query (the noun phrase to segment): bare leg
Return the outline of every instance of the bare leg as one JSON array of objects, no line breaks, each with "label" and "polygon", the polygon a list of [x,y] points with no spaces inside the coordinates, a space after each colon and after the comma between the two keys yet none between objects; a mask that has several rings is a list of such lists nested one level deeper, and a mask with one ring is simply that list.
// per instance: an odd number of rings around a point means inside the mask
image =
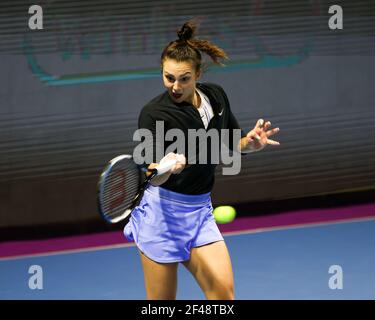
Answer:
[{"label": "bare leg", "polygon": [[145,288],[148,300],[172,300],[176,299],[177,285],[177,271],[178,263],[159,263],[152,260],[147,257],[140,251],[139,251],[141,258],[142,265],[144,273]]},{"label": "bare leg", "polygon": [[218,300],[234,300],[234,293],[233,274],[231,262],[228,250],[224,241],[218,241],[213,243],[199,247],[193,248],[192,247],[190,260],[183,262],[184,266],[191,272],[204,292],[207,299]]}]

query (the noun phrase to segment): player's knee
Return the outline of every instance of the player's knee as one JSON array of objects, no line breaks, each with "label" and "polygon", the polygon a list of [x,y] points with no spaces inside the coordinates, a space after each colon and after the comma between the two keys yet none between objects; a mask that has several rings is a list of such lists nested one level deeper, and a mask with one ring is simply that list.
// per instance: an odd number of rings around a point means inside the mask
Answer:
[{"label": "player's knee", "polygon": [[218,281],[214,283],[213,287],[211,289],[209,293],[208,291],[207,297],[209,298],[221,300],[234,300],[234,286],[232,281],[231,281],[221,280],[223,281]]},{"label": "player's knee", "polygon": [[222,299],[225,300],[233,300],[234,298],[234,287],[232,282],[227,282],[222,285]]}]

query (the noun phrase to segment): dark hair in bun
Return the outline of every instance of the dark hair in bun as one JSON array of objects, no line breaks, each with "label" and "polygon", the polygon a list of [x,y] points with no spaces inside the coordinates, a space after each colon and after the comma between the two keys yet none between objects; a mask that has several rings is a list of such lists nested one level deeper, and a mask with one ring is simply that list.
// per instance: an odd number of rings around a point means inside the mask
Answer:
[{"label": "dark hair in bun", "polygon": [[161,56],[161,66],[163,66],[163,62],[167,59],[173,59],[177,61],[189,61],[193,62],[197,72],[201,70],[202,59],[201,52],[205,53],[210,56],[214,63],[223,65],[222,64],[219,59],[228,59],[228,57],[224,50],[215,45],[209,41],[195,38],[196,33],[198,28],[198,24],[196,20],[191,20],[184,23],[182,27],[177,32],[178,39],[169,43],[164,49]]},{"label": "dark hair in bun", "polygon": [[194,36],[197,28],[197,24],[193,21],[189,21],[185,23],[184,24],[177,32],[177,33],[179,40],[184,41],[186,41],[192,39]]}]

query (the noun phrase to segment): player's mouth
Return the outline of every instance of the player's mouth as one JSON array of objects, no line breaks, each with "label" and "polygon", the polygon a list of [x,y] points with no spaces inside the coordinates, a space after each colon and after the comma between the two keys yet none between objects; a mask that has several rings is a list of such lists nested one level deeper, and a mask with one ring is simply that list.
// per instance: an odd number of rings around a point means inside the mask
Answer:
[{"label": "player's mouth", "polygon": [[183,94],[179,94],[175,93],[172,92],[172,94],[173,98],[178,99],[180,99],[181,98]]}]

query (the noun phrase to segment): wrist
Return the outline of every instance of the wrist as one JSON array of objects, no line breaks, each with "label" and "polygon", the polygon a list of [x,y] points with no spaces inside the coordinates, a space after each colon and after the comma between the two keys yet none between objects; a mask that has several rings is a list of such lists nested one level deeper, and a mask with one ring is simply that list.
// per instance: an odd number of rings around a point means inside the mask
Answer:
[{"label": "wrist", "polygon": [[249,153],[256,152],[257,150],[253,148],[251,144],[248,139],[248,137],[244,137],[240,139],[239,146],[238,145],[239,152],[244,153]]}]

